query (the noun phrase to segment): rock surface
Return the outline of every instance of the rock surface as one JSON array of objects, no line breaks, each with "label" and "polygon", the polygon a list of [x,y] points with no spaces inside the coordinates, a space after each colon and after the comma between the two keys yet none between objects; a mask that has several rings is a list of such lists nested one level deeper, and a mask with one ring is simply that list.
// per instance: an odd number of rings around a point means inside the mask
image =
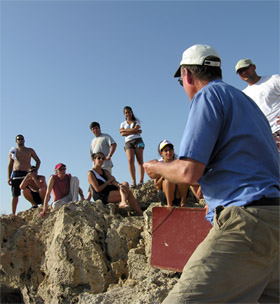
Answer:
[{"label": "rock surface", "polygon": [[145,213],[142,217],[120,209],[114,204],[103,205],[101,201],[92,202],[82,201],[75,203],[70,203],[56,211],[52,210],[43,220],[38,216],[40,209],[30,209],[17,215],[1,216],[1,303],[68,303],[103,304],[120,303],[124,304],[133,303],[159,303],[163,300],[179,278],[178,273],[151,268],[149,263],[151,248],[151,223],[152,207],[158,206],[156,192],[151,180],[133,192]]}]

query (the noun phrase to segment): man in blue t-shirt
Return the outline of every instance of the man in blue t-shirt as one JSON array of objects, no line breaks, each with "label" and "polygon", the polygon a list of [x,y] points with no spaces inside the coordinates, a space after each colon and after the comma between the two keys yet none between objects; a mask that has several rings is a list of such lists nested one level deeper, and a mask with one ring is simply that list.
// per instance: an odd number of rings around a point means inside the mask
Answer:
[{"label": "man in blue t-shirt", "polygon": [[158,162],[154,160],[144,164],[145,171],[152,179],[159,175],[173,182],[190,183],[199,182],[208,208],[207,218],[214,225],[205,240],[199,245],[186,265],[180,279],[163,303],[246,303],[279,303],[279,199],[280,195],[279,182],[279,155],[267,119],[255,103],[239,90],[223,82],[220,57],[214,49],[206,45],[195,45],[184,51],[180,65],[173,77],[180,77],[179,82],[184,88],[191,101],[189,116],[181,143],[179,159],[169,163]]}]

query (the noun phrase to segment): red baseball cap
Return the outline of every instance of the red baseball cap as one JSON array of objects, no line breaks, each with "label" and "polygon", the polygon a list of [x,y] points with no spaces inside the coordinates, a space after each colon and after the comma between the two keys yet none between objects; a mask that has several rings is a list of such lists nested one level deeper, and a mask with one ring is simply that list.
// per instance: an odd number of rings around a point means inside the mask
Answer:
[{"label": "red baseball cap", "polygon": [[65,168],[66,166],[66,165],[62,163],[58,163],[55,167],[55,170],[59,170],[60,168],[64,166]]}]

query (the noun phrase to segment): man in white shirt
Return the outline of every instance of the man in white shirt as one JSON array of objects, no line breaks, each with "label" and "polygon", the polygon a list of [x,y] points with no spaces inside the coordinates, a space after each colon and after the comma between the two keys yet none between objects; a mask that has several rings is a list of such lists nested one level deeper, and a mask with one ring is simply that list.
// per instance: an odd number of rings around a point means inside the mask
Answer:
[{"label": "man in white shirt", "polygon": [[[109,171],[111,174],[113,165],[111,158],[113,155],[116,149],[117,145],[113,138],[109,135],[101,132],[100,124],[97,122],[92,122],[90,125],[90,129],[95,136],[91,143],[90,150],[90,154],[93,154],[98,152],[102,152],[105,156],[104,164],[103,164],[102,168]],[[89,201],[92,195],[89,188],[87,199]]]},{"label": "man in white shirt", "polygon": [[239,60],[235,67],[236,72],[242,80],[248,83],[248,85],[243,91],[245,94],[254,100],[262,111],[266,116],[270,124],[272,132],[278,148],[279,153],[280,151],[280,125],[279,121],[280,111],[280,75],[278,74],[273,75],[269,76],[259,76],[256,72],[256,65],[248,58]]}]

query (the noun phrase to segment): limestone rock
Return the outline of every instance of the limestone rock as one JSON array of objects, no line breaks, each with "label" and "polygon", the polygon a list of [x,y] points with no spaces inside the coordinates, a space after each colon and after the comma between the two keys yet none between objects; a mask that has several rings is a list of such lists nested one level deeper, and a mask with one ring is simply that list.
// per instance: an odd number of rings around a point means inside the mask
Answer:
[{"label": "limestone rock", "polygon": [[152,181],[148,181],[145,185],[132,190],[140,203],[141,208],[145,211],[143,216],[137,216],[132,212],[121,210],[114,204],[103,205],[101,201],[92,202],[84,201],[68,204],[56,211],[52,210],[42,220],[38,215],[41,208],[28,210],[17,215],[1,216],[1,266],[0,270],[1,296],[1,303],[56,303],[99,303],[117,303],[128,304],[161,302],[179,278],[178,273],[156,269],[150,267],[151,240],[152,226],[152,208],[160,204],[157,200],[157,194]]}]

